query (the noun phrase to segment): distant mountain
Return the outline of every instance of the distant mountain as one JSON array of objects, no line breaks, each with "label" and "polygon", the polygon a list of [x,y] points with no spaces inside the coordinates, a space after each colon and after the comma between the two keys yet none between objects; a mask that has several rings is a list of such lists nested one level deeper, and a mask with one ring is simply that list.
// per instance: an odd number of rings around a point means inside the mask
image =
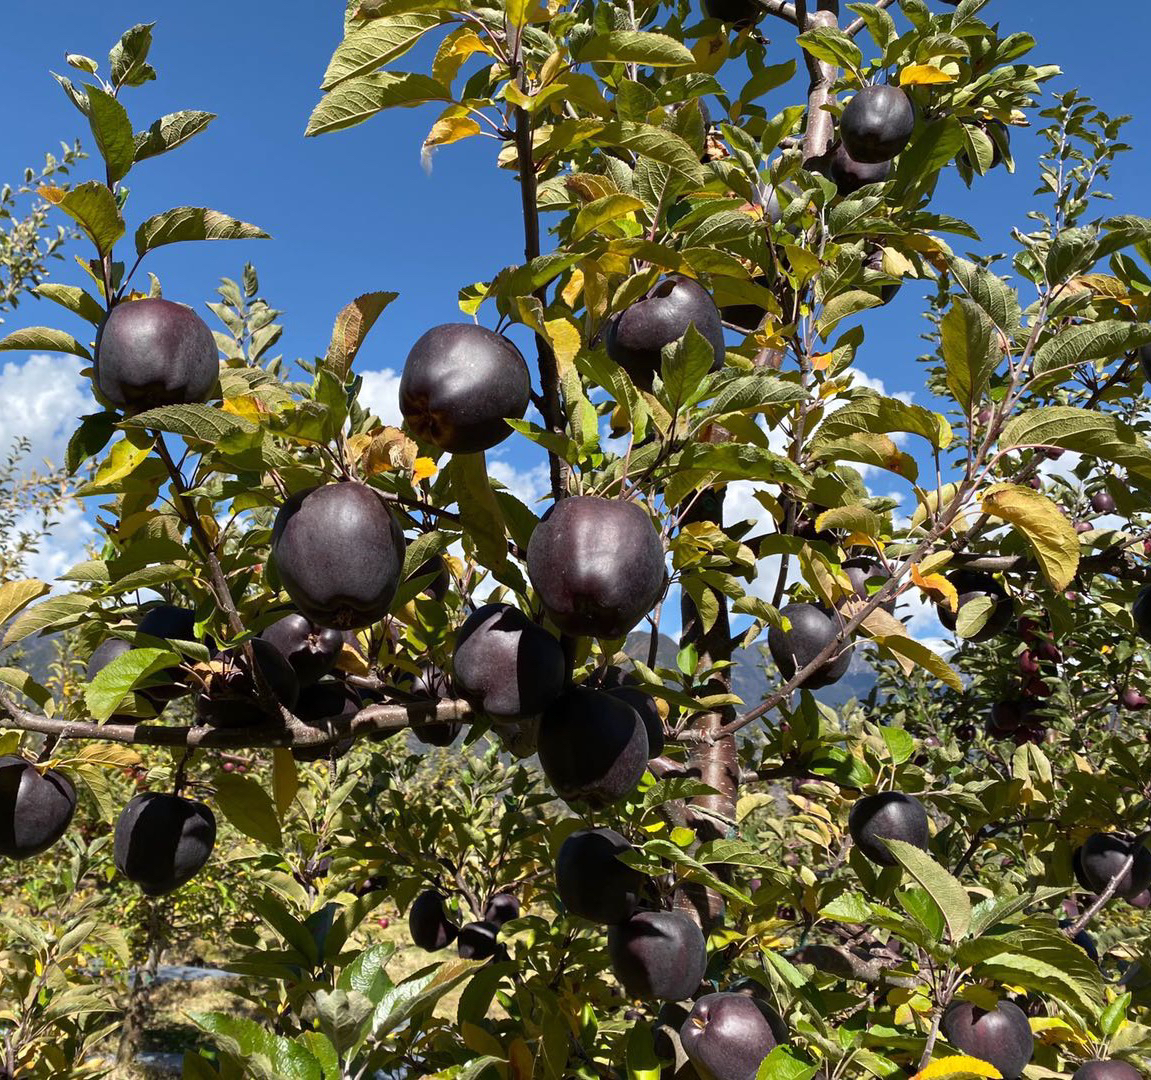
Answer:
[{"label": "distant mountain", "polygon": [[[737,650],[733,656],[732,680],[733,690],[749,708],[764,700],[781,679],[765,645],[754,644],[750,647]],[[816,699],[830,706],[840,706],[852,699],[863,699],[871,692],[877,681],[875,672],[862,651],[857,650],[844,677],[837,683],[813,692]],[[634,630],[628,637],[624,649],[627,654],[646,663],[648,654],[650,634]],[[679,646],[669,637],[661,633],[657,649],[657,666],[674,668]]]}]

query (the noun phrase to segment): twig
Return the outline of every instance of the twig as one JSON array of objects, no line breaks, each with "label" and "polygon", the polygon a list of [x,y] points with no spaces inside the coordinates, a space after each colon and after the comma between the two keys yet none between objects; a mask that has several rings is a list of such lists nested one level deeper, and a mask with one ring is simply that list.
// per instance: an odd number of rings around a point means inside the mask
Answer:
[{"label": "twig", "polygon": [[1103,891],[1074,924],[1069,927],[1065,928],[1066,935],[1073,940],[1085,928],[1115,894],[1121,880],[1130,870],[1134,862],[1135,854],[1133,850],[1124,861],[1122,865]]},{"label": "twig", "polygon": [[[845,34],[850,37],[856,37],[866,26],[866,21],[862,18],[858,18],[845,29]],[[876,6],[880,9],[885,9],[891,6],[896,0],[876,0]]]}]

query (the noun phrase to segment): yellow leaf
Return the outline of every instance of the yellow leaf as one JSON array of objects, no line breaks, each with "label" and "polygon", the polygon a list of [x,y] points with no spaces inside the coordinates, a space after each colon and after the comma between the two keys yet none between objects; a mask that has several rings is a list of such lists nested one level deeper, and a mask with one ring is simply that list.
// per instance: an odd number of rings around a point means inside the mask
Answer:
[{"label": "yellow leaf", "polygon": [[572,365],[582,346],[582,336],[579,325],[569,316],[561,316],[544,320],[544,328],[547,337],[552,345],[561,374]]},{"label": "yellow leaf", "polygon": [[534,1072],[535,1060],[528,1046],[521,1037],[516,1037],[509,1047],[509,1080],[531,1080]]},{"label": "yellow leaf", "polygon": [[95,474],[91,487],[96,488],[106,487],[117,483],[129,475],[149,458],[153,445],[153,440],[142,432],[131,432],[122,440],[116,443]]},{"label": "yellow leaf", "polygon": [[913,65],[900,70],[900,86],[917,85],[931,85],[951,83],[955,81],[953,76],[934,65],[927,64],[923,65]]},{"label": "yellow leaf", "polygon": [[964,1080],[984,1078],[991,1080],[998,1080],[1003,1076],[996,1067],[985,1061],[964,1055],[956,1055],[934,1060],[916,1074],[913,1080]]},{"label": "yellow leaf", "polygon": [[357,649],[345,642],[342,647],[341,652],[337,660],[336,666],[340,671],[350,674],[365,676],[371,673],[370,665]]},{"label": "yellow leaf", "polygon": [[18,581],[9,581],[0,586],[0,625],[5,623],[30,603],[49,592],[50,586],[36,578]]},{"label": "yellow leaf", "polygon": [[258,423],[261,417],[268,412],[267,406],[257,398],[252,395],[242,395],[235,397],[225,398],[222,405],[223,411]]},{"label": "yellow leaf", "polygon": [[699,39],[691,50],[699,70],[709,75],[715,75],[728,58],[730,51],[730,41],[727,32]]},{"label": "yellow leaf", "polygon": [[481,133],[480,124],[470,116],[456,116],[442,118],[436,121],[430,130],[424,141],[424,148],[429,147],[447,145]]},{"label": "yellow leaf", "polygon": [[952,612],[958,612],[958,594],[954,586],[942,575],[934,573],[922,573],[919,564],[912,563],[911,574],[914,583],[929,594],[934,599],[945,602]]},{"label": "yellow leaf", "polygon": [[273,751],[273,794],[278,814],[282,820],[294,801],[299,788],[299,783],[296,762],[290,750],[276,747]]},{"label": "yellow leaf", "polygon": [[449,87],[462,66],[469,58],[477,53],[492,54],[489,45],[469,25],[455,30],[445,38],[437,51],[432,68],[432,78]]},{"label": "yellow leaf", "polygon": [[427,457],[418,457],[413,465],[412,476],[413,482],[417,484],[435,475],[439,468],[432,459]]},{"label": "yellow leaf", "polygon": [[875,635],[873,639],[881,649],[886,649],[896,656],[909,658],[929,673],[957,691],[963,691],[963,684],[959,676],[950,665],[926,645],[904,634],[902,635]]},{"label": "yellow leaf", "polygon": [[1079,539],[1070,520],[1052,500],[1040,492],[1017,485],[1002,484],[992,487],[984,496],[981,504],[983,512],[1007,521],[1023,534],[1034,551],[1043,573],[1053,588],[1059,591],[1066,589],[1074,578],[1079,564],[1080,548]]}]

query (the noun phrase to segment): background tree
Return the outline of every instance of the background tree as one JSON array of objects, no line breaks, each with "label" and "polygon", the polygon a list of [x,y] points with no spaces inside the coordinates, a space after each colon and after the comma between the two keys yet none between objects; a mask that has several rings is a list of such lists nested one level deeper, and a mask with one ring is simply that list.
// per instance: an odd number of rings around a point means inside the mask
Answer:
[{"label": "background tree", "polygon": [[[69,571],[76,590],[44,600],[44,582],[9,582],[0,592],[8,645],[65,630],[93,655],[82,699],[53,694],[17,670],[1,697],[12,749],[47,735],[36,765],[14,759],[4,814],[60,836],[72,818],[40,785],[78,779],[107,818],[125,801],[110,768],[146,771],[104,859],[145,892],[149,920],[222,868],[252,891],[232,934],[251,1012],[198,1016],[220,1053],[187,1058],[184,1075],[692,1076],[1039,1075],[1147,1053],[1145,973],[1103,974],[1139,957],[1146,931],[1115,913],[1117,901],[1147,907],[1146,730],[1141,720],[1146,576],[1141,493],[1151,474],[1142,407],[1148,218],[1091,216],[1121,145],[1118,121],[1072,92],[1038,114],[1036,99],[1055,68],[1023,62],[1035,42],[981,21],[982,0],[934,14],[924,2],[836,4],[669,5],[475,6],[356,0],[307,133],[331,133],[396,106],[443,103],[424,150],[486,136],[519,186],[525,260],[459,292],[466,321],[434,327],[412,348],[400,390],[406,431],[386,426],[360,406],[356,354],[395,293],[365,293],[338,315],[328,352],[295,370],[268,356],[280,331],[252,273],[221,287],[221,333],[135,277],[151,250],[178,241],[261,238],[261,229],[207,208],[179,207],[137,225],[132,259],[116,258],[132,208],[123,179],[207,127],[210,115],[178,112],[137,133],[120,96],[150,78],[150,26],[129,29],[102,66],[73,53],[83,84],[61,79],[104,157],[104,178],[41,194],[75,221],[95,247],[86,282],[50,296],[86,323],[82,338],[43,327],[16,332],[0,347],[65,350],[92,362],[97,411],[81,420],[67,464],[95,470],[79,493],[102,501],[100,556]],[[1032,232],[1018,231],[1009,280],[996,253],[954,251],[974,230],[929,205],[945,167],[971,180],[1011,161],[1010,128],[1035,120],[1049,141]],[[906,277],[934,278],[925,368],[945,414],[852,384],[867,318]],[[483,454],[515,432],[548,453],[552,506],[540,517],[490,477]],[[410,913],[412,938],[459,954],[403,978],[364,921],[384,901]],[[27,1033],[52,1003],[45,979],[21,985],[8,1071],[60,1068]],[[789,25],[811,78],[807,101],[773,113],[762,100],[791,79],[799,60],[768,66],[764,30]],[[840,679],[855,648],[872,654],[883,678],[867,706],[822,706],[811,692]],[[732,655],[763,636],[780,677],[760,703],[732,694]],[[907,634],[900,611],[931,601],[962,646],[946,660]],[[907,521],[865,487],[865,468],[889,472],[917,501]],[[725,516],[725,486],[751,480],[770,525]],[[659,657],[661,615],[678,601],[682,634],[673,666]],[[392,70],[426,36],[437,43],[430,73]],[[424,745],[452,746],[465,726],[468,756],[382,740],[407,729]],[[533,365],[498,332],[515,323],[534,333]],[[259,780],[235,772],[238,752],[256,751]],[[645,621],[651,644],[627,653],[628,632]],[[764,557],[778,557],[776,579],[753,588]],[[1084,932],[1102,917],[1104,953]],[[931,470],[903,447],[920,439]],[[143,761],[128,745],[169,748]]]}]

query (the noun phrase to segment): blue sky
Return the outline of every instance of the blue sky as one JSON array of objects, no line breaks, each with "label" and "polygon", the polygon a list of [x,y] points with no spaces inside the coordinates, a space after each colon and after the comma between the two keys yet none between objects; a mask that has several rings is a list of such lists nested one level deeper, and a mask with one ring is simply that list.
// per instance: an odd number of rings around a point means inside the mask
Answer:
[{"label": "blue sky", "polygon": [[[99,5],[57,0],[48,19],[43,5],[32,0],[8,0],[0,27],[0,99],[7,103],[0,147],[0,182],[13,179],[62,139],[92,137],[48,72],[63,72],[66,51],[103,58],[120,33],[135,22],[157,21],[151,59],[160,79],[123,98],[138,129],[170,110],[199,107],[220,115],[207,132],[173,154],[144,163],[130,175],[129,223],[182,203],[210,206],[266,228],[273,240],[172,246],[150,256],[145,265],[160,276],[167,296],[198,306],[211,298],[220,275],[237,277],[246,259],[257,264],[264,296],[286,312],[282,350],[291,358],[323,352],[336,311],[357,294],[376,289],[398,290],[401,298],[385,313],[356,364],[367,373],[372,401],[389,402],[408,347],[432,324],[458,319],[457,289],[523,257],[514,178],[494,167],[495,142],[476,138],[440,151],[426,172],[418,150],[436,109],[398,110],[346,132],[314,139],[302,137],[326,63],[341,34],[343,0],[286,0],[276,5],[199,0],[195,5],[124,0]],[[1110,113],[1135,113],[1126,135],[1137,149],[1120,161],[1113,183],[1116,212],[1151,213],[1145,196],[1151,114],[1138,80],[1151,30],[1151,6],[1129,0],[1098,10],[1075,0],[993,0],[983,17],[1035,35],[1039,43],[1029,60],[1063,67],[1059,88],[1079,87]],[[70,364],[5,354],[0,366],[0,393],[25,405],[0,415],[0,445],[25,430],[44,454],[59,453],[73,417],[91,408]],[[984,237],[982,251],[1008,249],[1012,224],[1024,227],[1035,184],[1033,135],[1015,132],[1016,176],[999,169],[969,192],[954,175],[942,184],[934,208],[972,221]],[[922,349],[922,288],[910,283],[890,306],[869,317],[860,368],[891,392],[910,392],[926,404],[915,358]],[[512,439],[494,471],[529,487],[540,479],[528,443]],[[60,320],[54,304],[27,302],[8,318],[5,329]],[[797,55],[782,22],[766,20],[773,63]],[[768,108],[800,100],[799,86],[774,92]],[[427,49],[411,54],[401,66],[415,69],[431,60]],[[71,266],[59,263],[60,280],[77,280]],[[78,177],[96,175],[89,160]]]}]

